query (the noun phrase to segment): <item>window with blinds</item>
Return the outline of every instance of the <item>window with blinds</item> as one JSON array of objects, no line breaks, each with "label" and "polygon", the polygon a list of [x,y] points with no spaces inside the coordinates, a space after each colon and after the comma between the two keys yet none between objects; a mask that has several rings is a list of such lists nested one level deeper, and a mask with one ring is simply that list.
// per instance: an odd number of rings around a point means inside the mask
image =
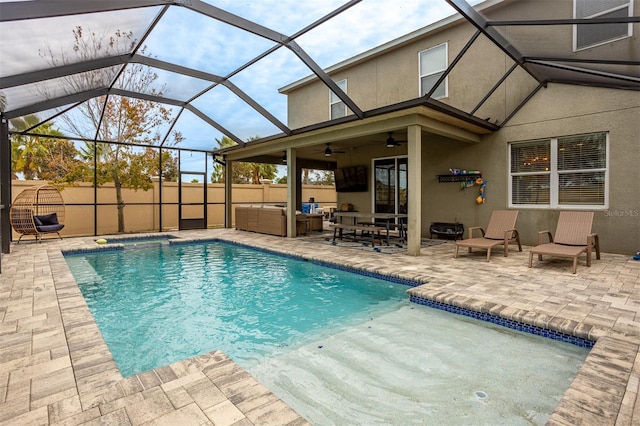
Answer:
[{"label": "window with blinds", "polygon": [[[347,114],[347,108],[345,103],[334,93],[330,90],[330,119],[345,117]],[[345,79],[336,82],[336,84],[343,92],[347,93],[347,80]]]},{"label": "window with blinds", "polygon": [[604,192],[605,186],[606,158],[606,138],[604,134],[577,136],[558,139],[557,146],[559,189],[558,200],[559,204],[572,205],[604,205],[605,196]]},{"label": "window with blinds", "polygon": [[[420,96],[424,96],[432,89],[435,84],[447,69],[447,44],[445,43],[426,50],[419,53],[419,60],[420,92]],[[447,79],[445,79],[437,88],[432,95],[433,99],[447,97]]]},{"label": "window with blinds", "polygon": [[514,143],[509,144],[510,177],[509,188],[511,206],[570,207],[606,208],[608,201],[608,160],[607,155],[608,133],[600,133]]},{"label": "window with blinds", "polygon": [[550,140],[542,140],[538,141],[526,142],[512,145],[510,154],[511,162],[510,166],[511,174],[512,203],[517,204],[537,204],[548,205],[550,201]]},{"label": "window with blinds", "polygon": [[[610,24],[589,24],[575,25],[575,35],[574,46],[575,50],[593,46],[622,38],[631,36],[633,26],[629,23],[612,23]],[[601,18],[622,18],[631,16],[631,4],[630,0],[574,0],[575,16],[578,19]]]}]

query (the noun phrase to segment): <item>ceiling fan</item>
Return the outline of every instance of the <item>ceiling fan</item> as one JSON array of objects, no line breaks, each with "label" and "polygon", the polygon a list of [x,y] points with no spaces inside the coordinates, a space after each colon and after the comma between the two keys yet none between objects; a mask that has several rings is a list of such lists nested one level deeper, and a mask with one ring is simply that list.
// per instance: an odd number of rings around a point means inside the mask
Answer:
[{"label": "ceiling fan", "polygon": [[325,155],[323,156],[329,157],[333,155],[334,154],[341,154],[345,153],[345,151],[338,149],[336,149],[332,148],[330,143],[327,143],[325,148],[323,149],[325,150],[319,150],[315,152],[319,153],[321,152]]},{"label": "ceiling fan", "polygon": [[401,143],[404,143],[408,141],[406,140],[396,140],[393,136],[393,132],[388,132],[388,137],[386,141],[386,147],[391,148],[395,147],[400,146]]}]

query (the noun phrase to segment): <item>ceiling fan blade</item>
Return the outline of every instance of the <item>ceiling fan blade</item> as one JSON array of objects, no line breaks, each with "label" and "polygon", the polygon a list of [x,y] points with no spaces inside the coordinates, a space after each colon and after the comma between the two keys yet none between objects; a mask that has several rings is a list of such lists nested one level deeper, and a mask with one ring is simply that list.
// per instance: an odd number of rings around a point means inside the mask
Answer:
[{"label": "ceiling fan blade", "polygon": [[388,137],[386,141],[386,146],[389,148],[400,146],[401,143],[405,143],[409,141],[405,140],[398,140],[393,137],[393,132],[388,132]]},{"label": "ceiling fan blade", "polygon": [[327,143],[325,149],[322,151],[326,157],[329,157],[333,155],[334,154],[342,154],[346,152],[340,149],[333,149],[329,143]]},{"label": "ceiling fan blade", "polygon": [[346,153],[346,151],[338,148],[338,149],[331,147],[331,143],[327,143],[326,145],[325,143],[325,148],[319,148],[312,151],[315,154],[324,154],[324,156],[329,157],[333,155],[334,154],[342,154]]}]

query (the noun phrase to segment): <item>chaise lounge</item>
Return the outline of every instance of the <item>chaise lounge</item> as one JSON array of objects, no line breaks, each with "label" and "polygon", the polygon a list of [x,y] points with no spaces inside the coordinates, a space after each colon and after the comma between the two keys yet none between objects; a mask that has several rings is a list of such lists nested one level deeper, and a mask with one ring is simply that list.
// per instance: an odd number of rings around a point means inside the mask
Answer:
[{"label": "chaise lounge", "polygon": [[[547,230],[538,232],[538,245],[531,249],[529,259],[529,267],[533,267],[533,258],[534,254],[538,254],[538,260],[542,261],[542,255],[558,257],[564,257],[573,259],[572,271],[574,275],[577,271],[577,264],[578,258],[582,253],[586,253],[586,266],[590,268],[592,253],[594,247],[596,252],[596,259],[600,259],[599,235],[591,232],[594,214],[594,212],[561,211],[558,220],[555,236],[555,240],[550,231]],[[543,242],[545,235],[549,238],[547,243]]]},{"label": "chaise lounge", "polygon": [[[517,242],[519,251],[522,251],[519,234],[515,227],[518,214],[518,210],[497,210],[492,213],[486,232],[480,227],[468,227],[469,238],[460,241],[456,241],[456,248],[454,257],[457,258],[459,247],[467,247],[470,254],[473,248],[487,250],[486,262],[489,262],[492,248],[503,245],[504,257],[508,257],[508,246],[510,242]],[[480,230],[483,237],[474,237],[474,230]]]}]

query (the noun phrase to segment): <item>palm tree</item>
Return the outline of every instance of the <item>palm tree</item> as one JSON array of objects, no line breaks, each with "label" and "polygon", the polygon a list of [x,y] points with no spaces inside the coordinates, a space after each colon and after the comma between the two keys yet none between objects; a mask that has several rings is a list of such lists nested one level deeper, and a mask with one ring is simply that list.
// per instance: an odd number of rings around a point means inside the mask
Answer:
[{"label": "palm tree", "polygon": [[[276,165],[259,163],[238,162],[234,162],[232,170],[232,183],[244,183],[259,184],[262,179],[272,180],[276,177],[277,171]],[[221,165],[215,164],[211,177],[211,183],[223,182],[223,170]],[[236,145],[236,142],[224,135],[221,139],[215,139],[220,148],[232,146]],[[247,139],[247,141],[252,141],[260,139],[259,135]]]},{"label": "palm tree", "polygon": [[[41,158],[48,154],[48,148],[44,142],[43,137],[18,134],[13,136],[12,145],[12,171],[15,173],[21,172],[26,180],[32,180],[38,177],[39,172],[37,159]],[[64,135],[54,128],[51,123],[46,123],[39,125],[40,120],[34,113],[26,116],[9,120],[13,130],[17,132],[23,132],[36,126],[32,131],[35,133],[43,135],[62,136]]]}]

